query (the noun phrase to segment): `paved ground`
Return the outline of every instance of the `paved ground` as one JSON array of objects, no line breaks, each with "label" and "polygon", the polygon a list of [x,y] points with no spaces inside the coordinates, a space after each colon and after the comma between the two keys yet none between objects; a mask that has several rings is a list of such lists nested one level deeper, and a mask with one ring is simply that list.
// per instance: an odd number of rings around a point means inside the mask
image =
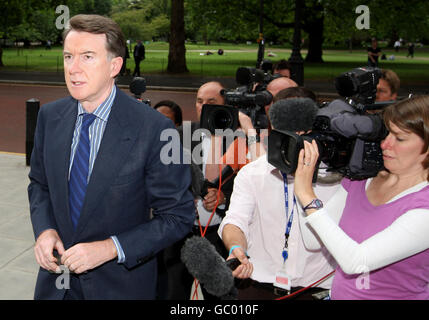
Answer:
[{"label": "paved ground", "polygon": [[29,209],[26,190],[28,183],[28,176],[29,168],[25,166],[25,156],[0,152],[0,266],[0,300],[32,299],[38,268],[33,252],[34,237],[30,221]]}]

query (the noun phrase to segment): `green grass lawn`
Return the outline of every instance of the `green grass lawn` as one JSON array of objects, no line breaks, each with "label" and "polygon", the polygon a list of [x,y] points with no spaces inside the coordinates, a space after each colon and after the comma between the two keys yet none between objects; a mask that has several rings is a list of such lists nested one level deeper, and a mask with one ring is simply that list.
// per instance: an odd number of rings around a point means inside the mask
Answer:
[{"label": "green grass lawn", "polygon": [[[257,58],[257,45],[235,44],[214,44],[206,46],[202,44],[187,44],[187,51],[186,55],[187,65],[191,75],[218,76],[233,77],[237,68],[241,66],[254,66]],[[40,71],[63,72],[62,57],[62,48],[54,47],[51,51],[43,48],[25,49],[4,49],[3,60],[5,65],[4,70]],[[323,55],[324,63],[305,63],[304,70],[306,79],[331,81],[341,73],[360,66],[365,66],[367,60],[366,49],[350,51],[344,50],[325,50]],[[384,51],[386,56],[395,55],[395,60],[380,60],[380,67],[395,70],[403,82],[411,83],[429,83],[429,52],[417,48],[414,59],[406,58],[406,49],[401,50],[398,54],[389,49]],[[162,73],[166,71],[168,60],[168,43],[157,42],[146,44],[146,58],[141,64],[141,70],[145,73]],[[290,49],[274,47],[266,47],[265,52],[265,57],[275,62],[283,58],[288,59],[291,53]],[[127,59],[127,66],[131,71],[135,68],[133,59]],[[216,53],[220,47],[226,52],[221,56]],[[214,55],[200,55],[210,50]],[[302,50],[303,57],[305,58],[306,50]],[[268,53],[273,53],[275,57],[269,57]]]}]

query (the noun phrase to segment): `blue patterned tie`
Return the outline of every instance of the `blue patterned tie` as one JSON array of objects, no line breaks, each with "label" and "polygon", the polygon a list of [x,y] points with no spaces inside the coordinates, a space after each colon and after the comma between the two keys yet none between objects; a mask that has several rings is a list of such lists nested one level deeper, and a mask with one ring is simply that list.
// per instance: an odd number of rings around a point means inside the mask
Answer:
[{"label": "blue patterned tie", "polygon": [[74,227],[76,228],[81,212],[86,192],[89,167],[90,148],[89,133],[89,127],[95,119],[96,115],[85,113],[83,117],[79,141],[78,145],[76,149],[70,174],[69,185],[69,196],[70,214]]}]

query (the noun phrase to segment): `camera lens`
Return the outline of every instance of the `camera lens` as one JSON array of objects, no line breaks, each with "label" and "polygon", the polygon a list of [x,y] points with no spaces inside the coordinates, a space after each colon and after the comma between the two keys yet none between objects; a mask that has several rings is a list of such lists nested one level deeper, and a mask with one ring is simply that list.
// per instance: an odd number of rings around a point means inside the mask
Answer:
[{"label": "camera lens", "polygon": [[231,127],[233,123],[233,120],[230,113],[225,110],[219,110],[214,112],[211,119],[213,124],[214,128],[223,130]]}]

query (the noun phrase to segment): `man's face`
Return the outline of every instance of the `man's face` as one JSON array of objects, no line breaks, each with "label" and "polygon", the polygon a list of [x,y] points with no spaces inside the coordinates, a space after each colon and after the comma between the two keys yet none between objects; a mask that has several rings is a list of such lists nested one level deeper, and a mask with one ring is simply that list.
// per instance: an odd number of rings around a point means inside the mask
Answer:
[{"label": "man's face", "polygon": [[224,97],[219,92],[223,89],[219,84],[215,83],[207,83],[203,85],[202,85],[198,91],[197,94],[196,105],[196,109],[198,120],[200,120],[202,108],[203,104],[214,104],[223,105],[224,103]]},{"label": "man's face", "polygon": [[103,102],[108,97],[116,75],[120,70],[122,63],[122,57],[111,58],[108,54],[106,47],[106,38],[105,34],[93,34],[85,32],[80,32],[71,30],[64,41],[64,68],[66,84],[71,96],[80,101],[87,111],[91,112]]},{"label": "man's face", "polygon": [[175,122],[175,115],[171,108],[170,108],[166,106],[161,106],[156,109],[156,110],[173,121],[174,124]]},{"label": "man's face", "polygon": [[386,80],[382,79],[379,79],[379,82],[377,86],[376,99],[376,101],[385,101],[396,100],[397,96],[396,92],[392,94],[391,90]]}]

